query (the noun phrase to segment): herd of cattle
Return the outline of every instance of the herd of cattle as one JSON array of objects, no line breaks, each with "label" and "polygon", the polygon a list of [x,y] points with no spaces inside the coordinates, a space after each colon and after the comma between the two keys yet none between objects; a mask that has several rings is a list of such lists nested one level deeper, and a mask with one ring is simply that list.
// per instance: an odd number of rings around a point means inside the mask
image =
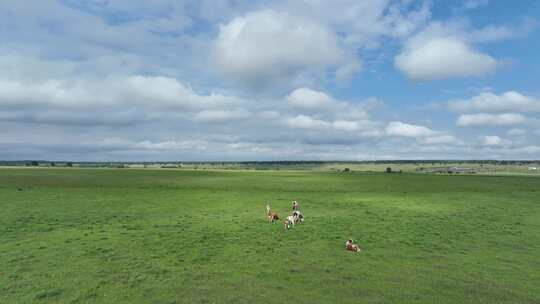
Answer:
[{"label": "herd of cattle", "polygon": [[[304,223],[304,217],[300,209],[300,205],[296,200],[292,202],[292,213],[285,218],[283,222],[284,229],[288,230],[292,227],[294,227],[296,223]],[[277,222],[279,219],[277,212],[271,210],[270,204],[266,204],[266,213],[268,220],[268,222],[273,224]],[[361,248],[356,244],[354,244],[352,239],[348,239],[345,244],[345,249],[351,251],[356,252],[360,252]]]}]

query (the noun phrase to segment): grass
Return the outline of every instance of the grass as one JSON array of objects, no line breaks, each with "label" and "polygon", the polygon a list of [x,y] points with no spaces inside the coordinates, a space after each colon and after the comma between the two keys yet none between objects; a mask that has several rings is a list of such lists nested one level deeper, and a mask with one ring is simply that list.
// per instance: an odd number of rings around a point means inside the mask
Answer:
[{"label": "grass", "polygon": [[[281,303],[292,300],[296,303],[539,303],[540,297],[540,178],[529,176],[458,176],[438,175],[272,171],[217,171],[41,168],[37,169],[0,169],[0,303]],[[266,222],[264,215],[266,200],[281,215],[285,215],[293,198],[300,201],[307,222],[289,231]],[[344,251],[346,238],[352,238],[365,249],[360,255]]]}]

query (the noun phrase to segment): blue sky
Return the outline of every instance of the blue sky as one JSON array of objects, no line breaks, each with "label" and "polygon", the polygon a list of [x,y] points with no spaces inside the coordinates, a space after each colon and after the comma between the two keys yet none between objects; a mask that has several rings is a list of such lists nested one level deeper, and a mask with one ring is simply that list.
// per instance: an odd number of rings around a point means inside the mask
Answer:
[{"label": "blue sky", "polygon": [[384,159],[538,159],[540,154],[540,55],[539,2],[479,0],[447,1],[383,0],[294,1],[290,0],[264,1],[230,0],[177,1],[161,0],[19,1],[7,0],[0,3],[0,136],[0,160],[33,159],[106,161],[199,160],[361,160]]}]

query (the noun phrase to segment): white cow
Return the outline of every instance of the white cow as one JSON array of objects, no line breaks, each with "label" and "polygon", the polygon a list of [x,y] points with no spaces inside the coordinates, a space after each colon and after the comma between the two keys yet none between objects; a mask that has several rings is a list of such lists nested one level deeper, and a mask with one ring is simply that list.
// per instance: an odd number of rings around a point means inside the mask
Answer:
[{"label": "white cow", "polygon": [[291,224],[293,228],[294,227],[297,220],[296,216],[290,215],[289,216],[288,215],[284,221],[284,223],[285,229],[289,229],[291,226]]},{"label": "white cow", "polygon": [[292,215],[296,218],[296,222],[298,222],[303,223],[304,219],[304,218],[301,212],[297,210],[295,211],[294,211]]}]

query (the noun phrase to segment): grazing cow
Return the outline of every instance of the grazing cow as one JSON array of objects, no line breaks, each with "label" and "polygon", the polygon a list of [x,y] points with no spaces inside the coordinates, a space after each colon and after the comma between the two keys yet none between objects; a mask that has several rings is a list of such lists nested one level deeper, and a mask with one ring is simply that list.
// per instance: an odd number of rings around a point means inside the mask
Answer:
[{"label": "grazing cow", "polygon": [[298,210],[299,208],[299,203],[295,200],[293,201],[292,202],[292,209],[294,210]]},{"label": "grazing cow", "polygon": [[354,244],[352,239],[350,239],[346,241],[345,246],[346,250],[352,251],[355,252],[360,252],[361,250],[361,248],[356,244]]},{"label": "grazing cow", "polygon": [[270,210],[272,209],[270,207],[267,203],[266,208],[266,213],[268,220],[269,223],[275,223],[279,218],[277,213]]},{"label": "grazing cow", "polygon": [[304,218],[301,212],[297,210],[298,211],[294,211],[292,215],[296,218],[296,222],[298,222],[303,223],[304,219]]},{"label": "grazing cow", "polygon": [[285,219],[283,223],[284,225],[284,229],[286,230],[290,228],[292,224],[293,226],[294,224],[294,222],[291,222],[288,218],[286,219]]},{"label": "grazing cow", "polygon": [[[296,220],[297,222],[297,218],[295,216],[291,215],[290,215],[284,220],[290,223],[289,224],[288,226],[292,225],[293,228],[295,225]],[[288,227],[287,228],[288,230]]]}]

